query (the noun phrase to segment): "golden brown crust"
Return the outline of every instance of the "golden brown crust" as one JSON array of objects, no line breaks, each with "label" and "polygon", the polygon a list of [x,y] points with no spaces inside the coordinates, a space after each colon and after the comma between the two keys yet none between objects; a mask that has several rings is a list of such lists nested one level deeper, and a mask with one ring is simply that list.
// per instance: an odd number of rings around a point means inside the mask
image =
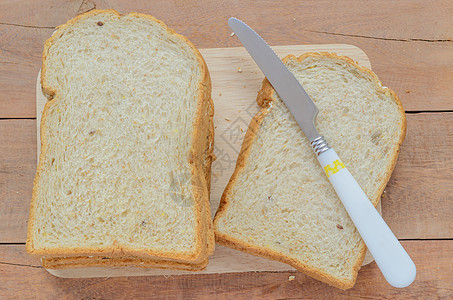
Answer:
[{"label": "golden brown crust", "polygon": [[[235,183],[239,175],[244,168],[247,162],[250,150],[250,146],[256,138],[256,134],[260,125],[267,114],[271,102],[276,98],[276,92],[265,77],[261,89],[258,93],[257,102],[261,109],[253,118],[246,133],[237,161],[235,170],[230,179],[229,182],[222,195],[219,207],[214,218],[214,227],[216,240],[219,244],[256,255],[286,263],[314,278],[341,289],[348,289],[353,287],[358,273],[366,253],[366,246],[362,239],[358,258],[353,268],[354,280],[350,281],[340,281],[332,276],[303,264],[291,258],[265,248],[259,247],[237,239],[224,233],[219,232],[217,225],[218,221],[226,211],[228,207],[231,190]],[[379,190],[375,197],[371,201],[375,207],[378,203],[380,198],[395,166],[400,147],[404,139],[406,132],[406,121],[403,107],[399,99],[392,90],[383,87],[383,91],[390,93],[398,106],[403,121],[400,129],[401,133],[395,152],[393,154],[392,164],[385,176],[385,183]],[[286,56],[282,61],[295,60],[300,62],[308,57],[328,57],[340,59],[346,61],[361,71],[370,75],[377,84],[382,87],[382,85],[377,76],[370,69],[357,65],[350,57],[340,56],[333,53],[321,52],[323,53],[307,53],[302,55],[297,58],[293,55]]]},{"label": "golden brown crust", "polygon": [[[201,116],[206,115],[206,117],[200,117],[194,125],[195,130],[194,137],[194,144],[195,146],[191,155],[193,159],[189,160],[196,163],[195,170],[202,170],[197,174],[204,174],[204,177],[196,177],[197,172],[192,174],[192,187],[201,187],[199,190],[205,193],[200,197],[205,200],[204,205],[206,209],[205,216],[207,229],[205,229],[207,241],[207,256],[214,254],[215,244],[215,240],[210,208],[210,189],[211,167],[213,159],[214,131],[214,125],[213,121],[214,113],[214,105],[211,96],[211,83],[209,71],[203,58],[196,48],[192,45],[193,50],[197,53],[197,58],[204,69],[204,75],[202,87],[200,90],[200,97],[207,100],[200,105],[197,114]],[[197,178],[201,179],[197,182]]]},{"label": "golden brown crust", "polygon": [[91,264],[99,261],[103,262],[104,261],[110,260],[114,261],[129,260],[141,261],[158,263],[165,264],[169,263],[170,264],[178,264],[195,266],[200,264],[200,262],[197,263],[193,262],[176,262],[172,260],[162,259],[152,259],[130,256],[117,257],[97,256],[79,256],[75,257],[42,257],[40,261],[45,261],[46,263],[63,265],[64,264],[82,264],[89,263]]},{"label": "golden brown crust", "polygon": [[[116,257],[127,255],[151,258],[164,258],[182,262],[189,261],[203,261],[211,250],[205,249],[209,238],[204,232],[211,226],[205,226],[206,217],[202,217],[203,212],[202,206],[209,202],[209,196],[205,179],[198,175],[205,173],[199,161],[200,157],[191,162],[192,174],[192,184],[200,188],[194,194],[195,203],[194,208],[197,217],[196,224],[197,239],[195,250],[187,253],[182,253],[159,251],[145,251],[141,249],[126,248],[119,246],[99,248],[82,247],[71,249],[61,248],[45,249],[35,249],[33,242],[33,234],[34,218],[36,210],[35,205],[37,194],[37,183],[43,168],[43,161],[47,154],[46,123],[49,107],[59,100],[58,92],[50,86],[46,82],[47,68],[46,60],[50,48],[56,39],[60,38],[64,33],[65,29],[82,20],[98,14],[110,14],[119,18],[123,16],[114,10],[93,10],[69,20],[66,24],[57,27],[57,31],[45,42],[42,58],[43,62],[41,76],[41,83],[43,92],[49,99],[44,108],[41,123],[41,152],[33,187],[26,247],[27,252],[34,256],[48,256],[46,257],[105,255]],[[194,122],[194,132],[191,153],[194,158],[204,143],[198,125],[206,121],[212,124],[212,116],[205,118],[202,113],[207,105],[211,110],[213,106],[211,95],[211,84],[208,69],[200,53],[188,39],[169,28],[161,21],[151,16],[137,13],[131,13],[127,15],[150,20],[159,24],[171,35],[175,35],[184,41],[194,52],[200,66],[202,79],[199,83],[197,111],[197,116]],[[211,220],[209,211],[203,214],[209,214],[209,220]],[[209,173],[202,177],[209,177]],[[209,160],[209,171],[211,161]]]},{"label": "golden brown crust", "polygon": [[203,260],[200,264],[181,263],[169,261],[164,261],[145,259],[140,259],[131,257],[117,258],[102,258],[104,257],[90,258],[86,257],[82,258],[78,257],[79,258],[64,258],[42,259],[40,260],[44,268],[49,269],[67,269],[82,268],[105,267],[132,267],[149,268],[172,269],[191,271],[200,271],[205,269],[208,263],[208,259]]}]

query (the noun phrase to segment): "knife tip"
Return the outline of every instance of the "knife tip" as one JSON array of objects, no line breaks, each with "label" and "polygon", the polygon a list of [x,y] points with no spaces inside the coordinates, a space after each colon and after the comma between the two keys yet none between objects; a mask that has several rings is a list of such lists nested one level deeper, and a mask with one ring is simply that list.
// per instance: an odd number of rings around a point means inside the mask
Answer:
[{"label": "knife tip", "polygon": [[230,17],[228,21],[228,25],[233,29],[233,32],[235,27],[236,29],[239,24],[240,24],[244,25],[248,27],[248,25],[241,20],[235,17]]}]

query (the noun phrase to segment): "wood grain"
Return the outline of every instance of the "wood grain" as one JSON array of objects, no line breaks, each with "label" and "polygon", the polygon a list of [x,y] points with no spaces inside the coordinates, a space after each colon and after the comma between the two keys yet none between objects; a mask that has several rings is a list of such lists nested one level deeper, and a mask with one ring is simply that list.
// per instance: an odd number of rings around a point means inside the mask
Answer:
[{"label": "wood grain", "polygon": [[367,53],[376,72],[385,85],[395,90],[402,100],[406,111],[453,110],[453,91],[450,87],[453,77],[453,20],[450,16],[453,10],[451,1],[402,1],[398,2],[374,1],[335,2],[331,1],[256,1],[245,4],[235,1],[222,2],[207,0],[194,2],[178,1],[40,1],[28,0],[14,4],[7,2],[0,5],[0,118],[35,117],[34,96],[34,77],[40,68],[42,45],[51,34],[54,26],[65,23],[67,19],[92,8],[114,8],[122,12],[137,11],[154,15],[179,32],[185,35],[199,48],[239,46],[238,39],[230,37],[230,31],[226,23],[228,17],[234,15],[245,20],[266,38],[271,45],[341,43],[357,45]]},{"label": "wood grain", "polygon": [[395,170],[387,187],[382,202],[383,216],[397,237],[414,239],[419,238],[425,239],[434,238],[453,238],[453,181],[451,176],[453,172],[453,113],[423,113],[419,114],[407,114],[407,135],[402,147]]},{"label": "wood grain", "polygon": [[[22,299],[74,298],[79,299],[159,298],[174,299],[280,299],[284,298],[299,299],[342,299],[346,298],[389,299],[441,299],[453,298],[453,278],[450,273],[453,268],[453,241],[407,241],[402,243],[417,265],[417,277],[412,285],[403,289],[392,288],[384,279],[375,263],[369,265],[361,269],[355,287],[346,292],[326,285],[298,272],[271,272],[173,276],[103,278],[89,279],[64,279],[54,277],[41,268],[38,260],[30,258],[21,245],[0,245],[0,298],[13,296]],[[290,276],[294,276],[294,280],[289,280]]]},{"label": "wood grain", "polygon": [[26,230],[28,222],[28,212],[30,203],[32,188],[32,184],[36,169],[36,127],[35,120],[0,120],[0,227],[0,243],[10,243],[25,242]]},{"label": "wood grain", "polygon": [[[407,114],[408,130],[397,165],[387,188],[382,208],[384,218],[400,239],[453,238],[453,230],[451,218],[453,214],[453,184],[451,177],[453,170],[452,156],[453,142],[453,113]],[[26,229],[31,191],[36,164],[36,144],[34,120],[1,120],[0,125],[0,186],[0,243],[23,243],[26,239]],[[229,162],[226,158],[220,159],[221,149],[228,149],[230,140],[223,141],[219,138],[215,152],[219,157],[212,171],[220,177],[213,179],[212,200],[217,202],[233,169],[236,157],[231,155],[232,162],[229,166],[225,165]],[[223,167],[225,171],[219,176],[219,172]]]}]

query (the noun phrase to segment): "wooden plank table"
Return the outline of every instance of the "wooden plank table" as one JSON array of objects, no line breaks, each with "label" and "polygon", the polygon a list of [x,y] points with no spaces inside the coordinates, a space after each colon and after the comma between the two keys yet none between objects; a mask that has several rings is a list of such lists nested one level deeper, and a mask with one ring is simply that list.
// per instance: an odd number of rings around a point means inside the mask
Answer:
[{"label": "wooden plank table", "polygon": [[[453,161],[453,5],[451,1],[309,1],[224,1],[138,1],[36,1],[0,1],[0,298],[147,298],[151,297],[174,298],[320,298],[453,298]],[[42,45],[57,25],[64,24],[67,19],[94,8],[114,8],[121,12],[137,11],[153,15],[188,38],[199,48],[211,48],[241,46],[236,38],[231,38],[227,22],[228,17],[235,16],[246,21],[272,45],[311,44],[353,44],[364,50],[379,78],[399,95],[407,112],[408,130],[395,171],[385,193],[382,205],[383,215],[418,267],[417,279],[410,287],[403,289],[393,288],[387,284],[374,262],[361,269],[354,289],[343,291],[328,286],[298,272],[271,272],[181,276],[175,277],[132,277],[85,279],[64,279],[53,277],[40,267],[39,261],[27,255],[24,248],[29,203],[36,163],[35,78],[40,68]]]}]

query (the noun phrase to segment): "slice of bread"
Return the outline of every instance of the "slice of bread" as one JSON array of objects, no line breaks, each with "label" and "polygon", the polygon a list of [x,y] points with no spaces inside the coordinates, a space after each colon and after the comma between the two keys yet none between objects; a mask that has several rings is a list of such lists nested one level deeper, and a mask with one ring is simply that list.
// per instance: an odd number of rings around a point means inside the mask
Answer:
[{"label": "slice of bread", "polygon": [[[159,268],[174,269],[196,271],[202,270],[206,268],[209,259],[205,259],[200,262],[194,261],[185,262],[185,263],[172,260],[143,258],[131,256],[112,257],[95,255],[95,256],[62,257],[54,257],[50,258],[42,257],[41,260],[43,267],[47,269],[87,268],[88,267],[111,267],[134,266],[149,268]],[[207,239],[206,256],[210,256],[214,253],[215,245],[214,235],[211,233]],[[212,226],[206,230],[213,232]],[[212,225],[212,221],[207,223]]]},{"label": "slice of bread", "polygon": [[[291,114],[267,80],[264,81],[257,100],[262,109],[252,120],[245,137],[235,170],[224,192],[214,222],[216,240],[221,244],[257,255],[284,262],[317,279],[342,289],[353,287],[367,248],[321,168],[307,139]],[[373,203],[377,204],[395,166],[398,153],[405,136],[406,124],[404,111],[400,102],[394,92],[382,86],[376,75],[369,70],[356,65],[351,59],[327,53],[309,53],[297,58],[291,55],[284,58],[284,63],[304,87],[319,109],[316,125],[318,130],[335,150]]]},{"label": "slice of bread", "polygon": [[[41,261],[44,268],[49,269],[85,268],[88,267],[111,267],[132,266],[156,268],[162,268],[197,271],[205,269],[209,259],[205,259],[200,262],[195,262],[191,261],[183,263],[172,260],[143,258],[131,256],[125,257],[116,257],[100,256],[96,255],[96,256],[63,257],[54,257],[50,258],[42,257]],[[207,245],[206,249],[208,257],[214,253],[215,245],[214,235],[212,233],[207,239]],[[212,222],[213,221],[207,223],[211,225],[207,230],[213,233]]]},{"label": "slice of bread", "polygon": [[172,260],[185,263],[204,263],[208,255],[213,252],[213,232],[209,206],[209,182],[213,143],[213,108],[209,73],[200,52],[186,39],[149,15],[133,13],[121,16],[114,10],[95,10],[75,18],[59,28],[45,44],[41,80],[43,91],[49,100],[45,107],[41,124],[41,153],[32,195],[27,245],[27,251],[34,256],[57,257],[101,256]]}]

